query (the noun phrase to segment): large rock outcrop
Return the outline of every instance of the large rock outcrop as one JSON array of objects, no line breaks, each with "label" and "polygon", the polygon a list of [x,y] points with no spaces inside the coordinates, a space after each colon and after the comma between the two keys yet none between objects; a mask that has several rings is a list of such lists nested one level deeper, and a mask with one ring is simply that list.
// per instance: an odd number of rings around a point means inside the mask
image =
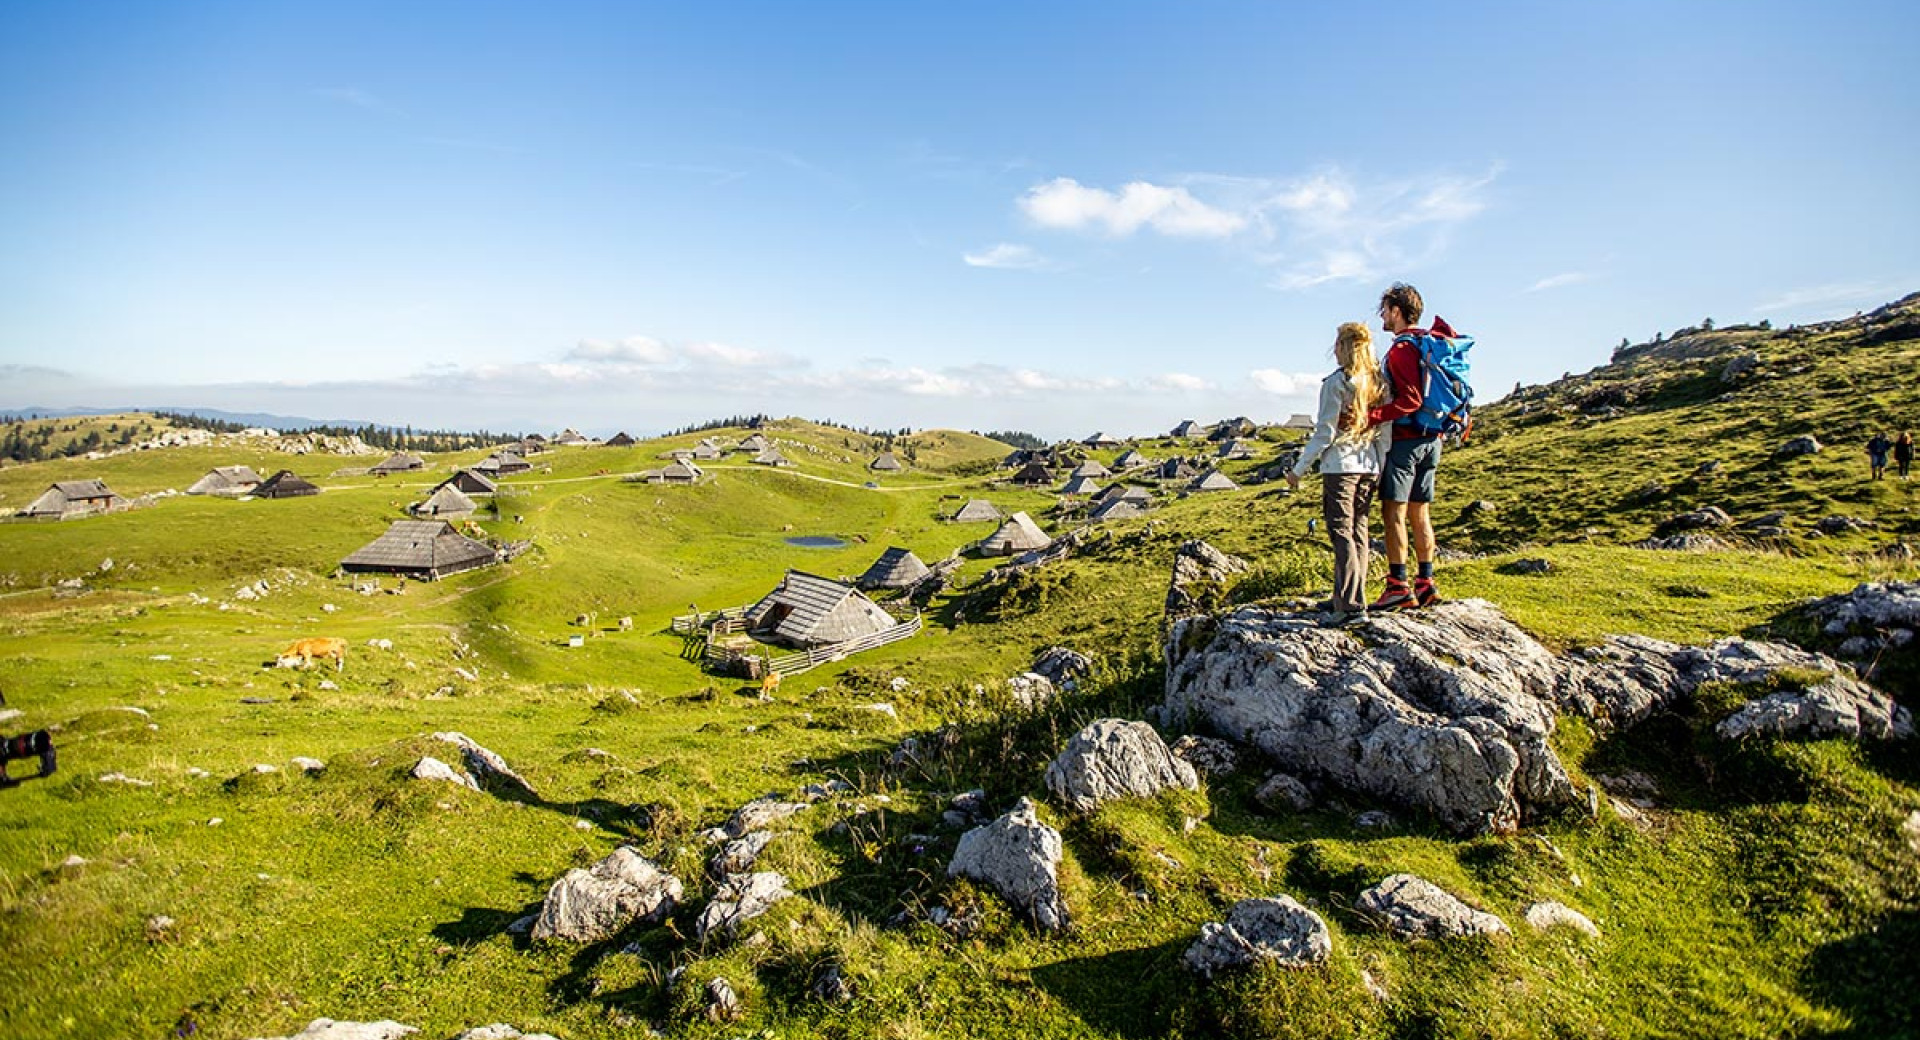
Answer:
[{"label": "large rock outcrop", "polygon": [[538,801],[539,797],[530,784],[508,765],[503,757],[458,732],[435,732],[433,739],[453,745],[461,750],[464,764],[479,788],[502,797],[525,801]]},{"label": "large rock outcrop", "polygon": [[1047,789],[1059,802],[1080,813],[1092,812],[1103,802],[1130,797],[1151,797],[1170,787],[1198,789],[1198,778],[1192,765],[1174,755],[1156,731],[1147,723],[1105,718],[1092,723],[1073,736],[1044,775]]},{"label": "large rock outcrop", "polygon": [[683,884],[630,847],[623,846],[590,868],[570,870],[551,887],[530,932],[535,939],[554,938],[577,942],[594,942],[610,937],[633,923],[657,921],[669,915],[683,895]]},{"label": "large rock outcrop", "polygon": [[1018,912],[1042,930],[1058,931],[1068,926],[1069,914],[1058,884],[1058,869],[1064,855],[1060,832],[1038,821],[1033,801],[1023,798],[1013,811],[962,836],[948,870],[949,877],[965,877],[988,885],[1001,894]]},{"label": "large rock outcrop", "polygon": [[1910,714],[1830,657],[1781,644],[1731,638],[1696,648],[1638,636],[1617,636],[1565,657],[1556,656],[1483,601],[1465,599],[1422,611],[1372,616],[1349,628],[1323,628],[1310,616],[1253,608],[1177,621],[1168,634],[1166,716],[1202,726],[1261,750],[1285,770],[1423,809],[1462,832],[1507,829],[1532,813],[1573,802],[1573,787],[1548,742],[1560,709],[1586,717],[1602,730],[1630,726],[1691,696],[1705,682],[1748,684],[1812,675],[1826,678],[1759,698],[1720,721],[1719,733],[1730,739],[1755,735],[1892,739],[1912,733]]},{"label": "large rock outcrop", "polygon": [[1558,672],[1554,656],[1484,602],[1467,599],[1413,614],[1380,615],[1347,629],[1323,628],[1307,617],[1253,608],[1176,623],[1168,639],[1167,711],[1261,750],[1289,771],[1313,774],[1343,786],[1423,808],[1462,831],[1512,828],[1526,810],[1571,804],[1575,795],[1570,779],[1546,742],[1555,725],[1553,694]]},{"label": "large rock outcrop", "polygon": [[1246,561],[1221,551],[1202,540],[1191,540],[1181,544],[1176,550],[1165,608],[1168,617],[1175,618],[1202,612],[1218,600],[1227,583],[1236,575],[1244,573],[1250,569]]}]

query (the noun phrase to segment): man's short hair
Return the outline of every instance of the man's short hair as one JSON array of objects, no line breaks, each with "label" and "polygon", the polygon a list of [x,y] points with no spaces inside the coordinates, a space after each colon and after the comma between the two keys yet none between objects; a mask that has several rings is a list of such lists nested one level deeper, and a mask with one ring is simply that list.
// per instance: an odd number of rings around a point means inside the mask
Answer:
[{"label": "man's short hair", "polygon": [[1397,307],[1406,321],[1411,324],[1419,321],[1425,308],[1419,291],[1409,284],[1396,282],[1383,293],[1380,299],[1380,309],[1383,314],[1388,305]]}]

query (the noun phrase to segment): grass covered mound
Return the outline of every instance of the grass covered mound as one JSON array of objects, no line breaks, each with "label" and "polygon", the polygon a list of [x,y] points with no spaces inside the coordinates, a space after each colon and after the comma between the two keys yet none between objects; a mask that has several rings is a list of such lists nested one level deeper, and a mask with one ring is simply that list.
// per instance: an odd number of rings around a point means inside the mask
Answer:
[{"label": "grass covered mound", "polygon": [[[1261,765],[1078,816],[1048,801],[1042,775],[1069,735],[1097,717],[1141,718],[1162,699],[1161,609],[1174,547],[1200,537],[1253,565],[1217,594],[1222,607],[1323,592],[1330,556],[1305,527],[1318,502],[1269,485],[1161,501],[1147,518],[1109,524],[1068,559],[989,585],[980,559],[926,607],[923,635],[787,679],[776,696],[700,669],[668,622],[675,614],[752,602],[789,568],[856,576],[892,544],[933,562],[992,530],[941,520],[969,497],[1045,517],[1054,496],[988,485],[1004,446],[959,433],[921,433],[908,471],[877,477],[865,466],[885,443],[831,427],[781,420],[765,431],[798,466],[777,470],[724,459],[692,488],[623,481],[719,430],[625,447],[545,452],[478,527],[535,548],[504,566],[364,594],[332,569],[476,451],[430,456],[428,472],[384,479],[345,472],[353,460],[180,448],[0,469],[0,503],[21,504],[52,480],[102,477],[125,495],[182,487],[216,464],[295,469],[327,490],[280,502],[166,498],[140,511],[66,523],[0,525],[0,687],[14,711],[5,732],[56,726],[62,771],[8,792],[0,827],[0,919],[8,1037],[285,1036],[312,1019],[399,1020],[438,1038],[493,1021],[571,1039],[631,1036],[650,1027],[674,1036],[1889,1036],[1917,1028],[1920,760],[1912,746],[1718,741],[1710,725],[1751,690],[1715,688],[1622,734],[1562,719],[1553,750],[1597,804],[1509,835],[1462,839],[1399,806],[1336,795],[1303,812],[1263,805]],[[1442,564],[1446,595],[1484,597],[1556,651],[1626,632],[1697,643],[1736,633],[1817,640],[1797,611],[1809,599],[1916,572],[1880,547],[1914,534],[1913,484],[1869,483],[1850,445],[1876,416],[1920,415],[1916,346],[1881,319],[1808,330],[1715,330],[1711,349],[1757,353],[1761,385],[1719,390],[1720,354],[1656,349],[1485,410],[1477,442],[1446,460],[1441,543],[1471,556]],[[993,816],[1029,795],[1064,841],[1060,881],[1074,927],[1058,937],[1035,932],[990,891],[946,875],[961,830],[944,817],[972,789]],[[507,927],[534,910],[555,878],[630,843],[686,883],[686,902],[663,923],[585,945],[530,941]],[[811,784],[825,795],[779,823],[754,869],[781,872],[794,894],[726,940],[697,941],[694,924],[715,887],[703,832],[769,791],[796,798]],[[1203,983],[1180,965],[1187,946],[1240,898],[1289,894],[1327,921],[1334,953],[1320,968],[1252,970]],[[1407,943],[1385,937],[1354,904],[1360,892],[1395,873],[1415,873],[1512,925],[1513,936]],[[503,756],[537,794],[509,799],[409,776],[420,757],[458,758],[434,733],[460,731]],[[1715,530],[1718,551],[1633,549],[1671,514],[1717,504],[1736,522],[1785,510],[1784,538]],[[1093,659],[1070,692],[1023,709],[1006,682],[1055,644]],[[294,639],[326,635],[349,641],[344,671],[265,668]],[[1525,927],[1525,908],[1551,899],[1591,917],[1601,936]],[[739,997],[743,1018],[713,1021],[705,987],[721,976]],[[1817,455],[1774,462],[1773,447],[1805,432],[1831,446]],[[1878,526],[1815,538],[1812,522],[1839,512]],[[1282,435],[1230,470],[1238,481],[1292,442]],[[1650,387],[1582,409],[1577,396],[1618,383]],[[801,535],[833,535],[844,548],[798,549]],[[1723,476],[1688,478],[1711,455]],[[1456,518],[1477,497],[1495,511]],[[1665,496],[1628,500],[1652,480]]]}]

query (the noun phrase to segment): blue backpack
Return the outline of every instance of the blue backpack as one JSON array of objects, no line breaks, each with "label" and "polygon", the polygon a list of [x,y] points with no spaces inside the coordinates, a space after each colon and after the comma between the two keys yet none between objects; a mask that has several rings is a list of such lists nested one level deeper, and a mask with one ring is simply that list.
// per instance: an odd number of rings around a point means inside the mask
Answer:
[{"label": "blue backpack", "polygon": [[1428,435],[1452,436],[1463,442],[1470,436],[1472,425],[1471,409],[1473,390],[1468,380],[1470,365],[1467,355],[1473,345],[1472,337],[1459,335],[1442,319],[1436,317],[1431,330],[1419,335],[1401,334],[1394,341],[1411,343],[1419,352],[1423,377],[1423,401],[1420,411],[1396,421],[1396,425],[1411,426]]}]

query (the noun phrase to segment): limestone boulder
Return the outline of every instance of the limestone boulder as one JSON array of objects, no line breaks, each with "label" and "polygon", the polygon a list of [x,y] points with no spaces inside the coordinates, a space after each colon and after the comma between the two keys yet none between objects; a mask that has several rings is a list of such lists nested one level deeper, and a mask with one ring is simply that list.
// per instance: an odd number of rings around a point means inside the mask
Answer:
[{"label": "limestone boulder", "polygon": [[1562,927],[1573,929],[1592,938],[1601,936],[1598,927],[1585,915],[1559,902],[1547,901],[1533,904],[1525,911],[1524,918],[1529,926],[1536,931],[1543,932]]},{"label": "limestone boulder", "polygon": [[1198,789],[1198,778],[1193,766],[1175,756],[1155,730],[1146,723],[1104,718],[1089,725],[1074,735],[1048,769],[1045,778],[1047,788],[1058,802],[1078,812],[1089,813],[1105,802],[1127,797],[1151,797],[1171,787]]},{"label": "limestone boulder", "polygon": [[438,732],[432,735],[435,740],[450,744],[460,749],[463,763],[479,789],[504,797],[528,801],[538,801],[538,795],[527,781],[511,768],[503,757],[458,732]]},{"label": "limestone boulder", "polygon": [[1241,766],[1241,751],[1231,742],[1211,737],[1188,734],[1180,737],[1169,747],[1174,755],[1192,766],[1199,775],[1210,777],[1222,777],[1236,772]]},{"label": "limestone boulder", "polygon": [[1023,797],[1015,809],[991,823],[963,834],[947,871],[950,877],[965,877],[995,889],[1021,915],[1043,931],[1059,931],[1069,926],[1069,913],[1059,887],[1058,870],[1064,854],[1060,832],[1038,821],[1035,803]]},{"label": "limestone boulder", "polygon": [[473,778],[465,773],[454,769],[445,763],[430,756],[423,756],[412,769],[411,774],[414,779],[452,783],[474,790],[479,790],[479,786]]},{"label": "limestone boulder", "polygon": [[1910,738],[1914,728],[1909,710],[1894,703],[1891,697],[1863,683],[1841,675],[1834,675],[1800,690],[1780,691],[1752,700],[1716,724],[1715,734],[1732,741],[1761,736],[1807,739],[1827,738],[1888,740]]},{"label": "limestone boulder", "polygon": [[1185,952],[1184,961],[1188,968],[1210,979],[1219,972],[1243,968],[1260,963],[1271,963],[1286,967],[1304,967],[1325,963],[1331,955],[1331,934],[1322,917],[1288,896],[1243,900],[1232,907],[1225,921],[1204,923],[1198,940]]},{"label": "limestone boulder", "polygon": [[[339,1021],[318,1017],[299,1032],[277,1040],[396,1040],[419,1033],[419,1029],[389,1020],[370,1022]],[[263,1038],[263,1040],[276,1040],[275,1038]]]},{"label": "limestone boulder", "polygon": [[1191,540],[1181,544],[1175,553],[1169,590],[1166,601],[1166,612],[1169,617],[1180,617],[1201,612],[1218,598],[1219,593],[1232,577],[1250,570],[1246,561],[1221,551],[1201,540]]},{"label": "limestone boulder", "polygon": [[1401,939],[1431,939],[1510,933],[1507,925],[1495,915],[1474,909],[1436,885],[1410,874],[1395,874],[1361,893],[1355,903],[1356,908],[1376,919],[1387,932]]},{"label": "limestone boulder", "polygon": [[583,943],[603,940],[634,924],[656,922],[670,914],[683,895],[683,884],[629,846],[623,846],[591,867],[569,871],[552,886],[533,925],[531,935],[537,939],[551,938]]},{"label": "limestone boulder", "polygon": [[730,876],[716,891],[713,897],[696,922],[696,936],[702,940],[718,935],[734,936],[741,925],[765,913],[777,903],[792,896],[786,877],[780,873],[768,871]]},{"label": "limestone boulder", "polygon": [[1056,686],[1090,672],[1093,663],[1086,655],[1062,646],[1053,646],[1044,650],[1035,658],[1030,671],[1047,679]]}]

